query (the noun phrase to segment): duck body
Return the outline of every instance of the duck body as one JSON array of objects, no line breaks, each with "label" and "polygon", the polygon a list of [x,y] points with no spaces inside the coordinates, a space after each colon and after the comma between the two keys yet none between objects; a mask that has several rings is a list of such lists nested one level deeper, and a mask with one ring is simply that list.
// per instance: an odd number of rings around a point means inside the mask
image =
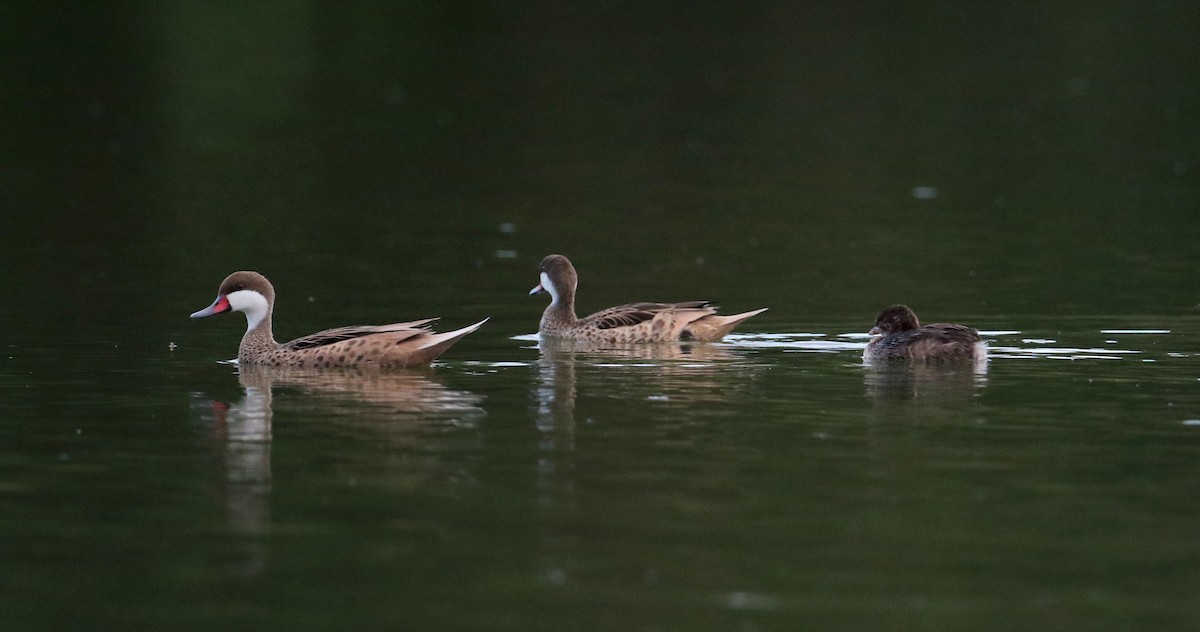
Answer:
[{"label": "duck body", "polygon": [[578,276],[571,262],[563,255],[548,255],[540,263],[540,283],[529,294],[550,293],[552,301],[544,312],[539,325],[539,332],[544,336],[566,338],[604,344],[626,344],[683,341],[718,341],[741,322],[766,310],[765,308],[728,316],[719,315],[715,306],[707,301],[694,301],[675,303],[656,303],[652,302],[632,303],[605,309],[582,318],[576,316],[574,304]]},{"label": "duck body", "polygon": [[230,275],[223,281],[213,304],[192,314],[191,318],[201,318],[234,311],[242,311],[247,316],[247,329],[239,345],[238,360],[240,365],[281,366],[305,368],[354,367],[374,366],[388,368],[428,364],[461,338],[482,326],[488,319],[452,332],[437,333],[429,326],[436,318],[384,325],[351,326],[325,330],[284,343],[275,342],[272,330],[272,319],[275,296],[274,288],[262,274],[250,271],[239,271]]},{"label": "duck body", "polygon": [[913,310],[903,305],[895,305],[882,311],[870,333],[873,337],[868,343],[864,351],[864,361],[868,363],[895,360],[915,362],[971,361],[977,360],[986,355],[986,347],[975,329],[963,325],[940,323],[921,326]]}]

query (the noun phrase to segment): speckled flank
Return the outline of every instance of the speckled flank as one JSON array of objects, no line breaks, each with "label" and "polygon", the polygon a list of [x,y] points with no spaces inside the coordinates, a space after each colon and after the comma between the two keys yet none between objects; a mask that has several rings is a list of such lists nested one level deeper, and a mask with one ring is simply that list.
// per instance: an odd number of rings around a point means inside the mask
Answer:
[{"label": "speckled flank", "polygon": [[239,347],[238,362],[245,365],[308,368],[357,367],[375,366],[385,368],[427,364],[463,337],[479,328],[487,319],[455,331],[437,334],[429,326],[433,319],[378,326],[353,326],[327,330],[281,344],[274,340],[272,330],[274,289],[266,278],[257,273],[244,271],[231,274],[222,284],[217,296],[227,296],[233,293],[254,293],[266,300],[266,313],[256,322],[248,321],[248,327]]},{"label": "speckled flank", "polygon": [[706,301],[695,301],[679,303],[635,303],[609,308],[580,319],[575,314],[574,302],[577,285],[577,273],[568,259],[560,255],[550,255],[542,261],[540,271],[542,286],[555,298],[543,314],[539,328],[543,335],[607,344],[624,344],[677,341],[682,340],[711,341],[720,340],[742,321],[766,310],[765,308],[730,316],[717,315],[717,308]]}]

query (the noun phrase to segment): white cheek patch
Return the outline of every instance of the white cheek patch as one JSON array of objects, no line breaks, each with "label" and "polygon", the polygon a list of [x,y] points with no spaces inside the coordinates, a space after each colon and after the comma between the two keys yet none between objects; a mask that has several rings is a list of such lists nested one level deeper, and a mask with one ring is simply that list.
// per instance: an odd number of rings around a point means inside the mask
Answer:
[{"label": "white cheek patch", "polygon": [[552,297],[551,305],[557,304],[559,300],[559,294],[558,289],[551,280],[547,273],[543,272],[540,275],[541,285]]},{"label": "white cheek patch", "polygon": [[245,313],[248,321],[247,331],[251,331],[258,326],[267,315],[269,308],[268,300],[261,293],[251,290],[240,290],[231,293],[226,296],[232,310]]}]

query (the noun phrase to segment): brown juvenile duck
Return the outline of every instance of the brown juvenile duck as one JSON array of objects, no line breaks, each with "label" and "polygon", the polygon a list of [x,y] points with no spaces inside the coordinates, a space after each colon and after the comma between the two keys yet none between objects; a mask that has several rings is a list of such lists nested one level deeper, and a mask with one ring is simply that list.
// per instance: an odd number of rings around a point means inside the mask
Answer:
[{"label": "brown juvenile duck", "polygon": [[578,278],[575,268],[565,256],[554,254],[544,258],[540,265],[540,284],[530,291],[530,295],[546,292],[551,295],[551,304],[545,309],[538,331],[544,335],[608,344],[617,344],[678,341],[682,340],[717,341],[729,333],[738,323],[767,310],[765,308],[728,316],[717,315],[717,308],[707,301],[694,301],[678,303],[633,303],[605,309],[581,319],[576,316],[574,304]]},{"label": "brown juvenile duck", "polygon": [[215,301],[208,307],[191,314],[191,318],[201,318],[232,311],[245,312],[248,326],[239,346],[238,360],[241,365],[308,367],[312,368],[377,366],[384,368],[426,364],[439,356],[459,339],[479,328],[487,319],[455,331],[437,334],[428,325],[437,318],[376,326],[351,326],[326,330],[280,344],[273,339],[272,316],[275,294],[272,284],[258,272],[240,271],[228,276],[221,284]]},{"label": "brown juvenile duck", "polygon": [[964,325],[939,323],[922,326],[914,312],[905,305],[895,305],[884,310],[878,317],[875,325],[869,332],[873,337],[868,343],[864,352],[864,361],[869,362],[883,360],[935,361],[973,360],[987,353],[977,331]]}]

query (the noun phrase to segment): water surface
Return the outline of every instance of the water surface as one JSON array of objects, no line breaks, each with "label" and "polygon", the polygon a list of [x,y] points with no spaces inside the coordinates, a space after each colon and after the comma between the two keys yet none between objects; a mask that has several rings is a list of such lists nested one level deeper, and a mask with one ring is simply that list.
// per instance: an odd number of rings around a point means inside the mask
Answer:
[{"label": "water surface", "polygon": [[[1177,3],[1021,7],[700,5],[686,9],[612,3],[570,8],[550,3],[331,7],[307,2],[241,7],[123,2],[106,9],[0,8],[0,63],[6,68],[0,249],[0,615],[7,629],[443,629],[447,630],[1184,629],[1197,625],[1200,434],[1199,254],[1196,13]],[[429,368],[390,374],[241,371],[229,362],[244,326],[240,315],[190,322],[228,272],[246,267],[267,273],[278,289],[276,333],[286,339],[329,327],[440,316],[443,330],[493,318]],[[542,255],[567,253],[579,268],[582,311],[635,300],[716,300],[729,312],[769,307],[724,342],[611,350],[544,344],[532,335],[546,297],[526,297]],[[905,301],[924,319],[979,327],[991,350],[985,367],[869,368],[860,364],[865,335],[879,309]]]}]

